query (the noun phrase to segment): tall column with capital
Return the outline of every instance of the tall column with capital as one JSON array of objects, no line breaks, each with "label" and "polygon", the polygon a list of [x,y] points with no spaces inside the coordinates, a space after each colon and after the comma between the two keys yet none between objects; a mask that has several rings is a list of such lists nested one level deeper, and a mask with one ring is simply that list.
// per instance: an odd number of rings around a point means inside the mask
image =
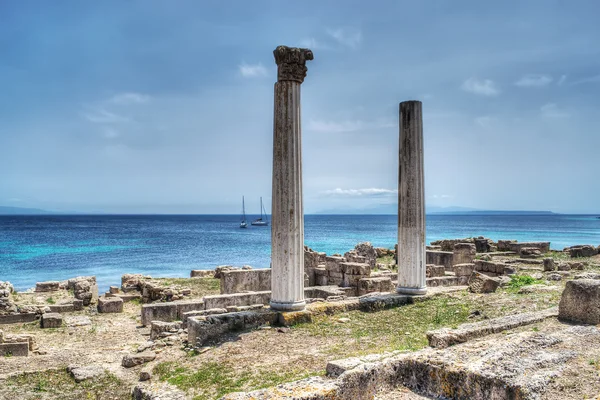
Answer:
[{"label": "tall column with capital", "polygon": [[401,102],[399,108],[400,118],[399,139],[400,137],[399,153],[398,219],[398,250],[397,254],[398,266],[398,283],[397,292],[404,294],[426,294],[425,221],[424,170],[423,132],[422,117],[422,103],[418,101]]},{"label": "tall column with capital", "polygon": [[272,189],[272,220],[271,231],[272,253],[272,286],[271,309],[283,311],[303,310],[305,306],[304,293],[304,231],[302,181],[301,124],[300,88],[307,72],[306,61],[314,59],[312,50],[279,46],[274,51],[275,61],[278,67],[278,80],[275,84]]}]

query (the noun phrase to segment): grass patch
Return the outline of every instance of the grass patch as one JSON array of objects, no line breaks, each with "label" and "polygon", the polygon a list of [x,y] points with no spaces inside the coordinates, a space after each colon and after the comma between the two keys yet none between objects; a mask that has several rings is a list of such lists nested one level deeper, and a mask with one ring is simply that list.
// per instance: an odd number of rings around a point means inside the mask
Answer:
[{"label": "grass patch", "polygon": [[166,381],[184,391],[193,391],[194,400],[200,400],[217,399],[228,393],[240,391],[249,391],[278,385],[282,383],[304,378],[316,374],[296,371],[267,371],[251,370],[237,371],[229,364],[210,361],[203,364],[197,369],[193,370],[181,366],[176,362],[164,362],[154,366],[153,373],[161,380]]},{"label": "grass patch", "polygon": [[[426,347],[428,343],[425,334],[429,330],[445,327],[454,327],[467,321],[472,305],[468,300],[444,297],[436,297],[417,303],[397,308],[370,313],[355,311],[329,316],[323,315],[314,317],[312,323],[298,324],[294,329],[302,331],[314,336],[327,337],[335,337],[337,342],[345,344],[342,346],[333,346],[330,350],[331,355],[337,357],[349,357],[394,350],[416,350]],[[351,321],[343,324],[336,321],[343,316]]]},{"label": "grass patch", "polygon": [[97,379],[76,383],[64,369],[30,373],[24,373],[7,379],[0,387],[0,399],[20,399],[29,400],[45,398],[52,398],[68,400],[105,399],[125,400],[130,399],[129,386],[114,376],[108,373]]},{"label": "grass patch", "polygon": [[376,259],[376,263],[390,266],[394,266],[395,264],[395,256],[393,255],[385,255],[387,256],[380,257]]},{"label": "grass patch", "polygon": [[521,287],[536,284],[540,284],[545,283],[541,280],[536,279],[529,275],[510,275],[510,281],[507,287],[510,291],[518,291]]},{"label": "grass patch", "polygon": [[48,297],[46,300],[47,303],[50,304],[55,304],[56,302],[53,297]]}]

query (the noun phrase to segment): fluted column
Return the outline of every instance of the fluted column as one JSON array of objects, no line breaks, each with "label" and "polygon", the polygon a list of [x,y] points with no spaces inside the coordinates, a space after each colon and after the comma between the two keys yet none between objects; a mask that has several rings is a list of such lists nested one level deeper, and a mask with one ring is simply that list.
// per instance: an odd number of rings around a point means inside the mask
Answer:
[{"label": "fluted column", "polygon": [[425,241],[425,212],[424,179],[423,135],[422,116],[422,103],[418,101],[401,102],[399,107],[400,117],[400,126],[398,206],[398,283],[397,292],[405,294],[426,294]]},{"label": "fluted column", "polygon": [[275,60],[278,66],[278,80],[275,85],[273,154],[272,211],[271,237],[272,241],[272,286],[271,308],[282,311],[301,310],[305,308],[304,291],[304,231],[302,181],[301,120],[300,88],[307,71],[305,61],[314,59],[311,50],[278,46],[274,52]]}]

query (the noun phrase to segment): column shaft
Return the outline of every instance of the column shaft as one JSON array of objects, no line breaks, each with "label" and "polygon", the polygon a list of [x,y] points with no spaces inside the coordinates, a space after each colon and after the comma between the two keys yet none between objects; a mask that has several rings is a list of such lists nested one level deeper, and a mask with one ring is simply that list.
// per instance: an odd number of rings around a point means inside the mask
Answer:
[{"label": "column shaft", "polygon": [[300,83],[295,81],[280,81],[275,84],[275,96],[273,152],[272,221],[272,289],[271,308],[278,310],[300,310],[305,307],[304,294],[304,232],[302,178]]},{"label": "column shaft", "polygon": [[408,294],[426,294],[425,240],[425,212],[424,179],[423,137],[422,114],[422,103],[418,101],[407,101],[400,103],[400,126],[398,206],[398,283],[397,292]]}]

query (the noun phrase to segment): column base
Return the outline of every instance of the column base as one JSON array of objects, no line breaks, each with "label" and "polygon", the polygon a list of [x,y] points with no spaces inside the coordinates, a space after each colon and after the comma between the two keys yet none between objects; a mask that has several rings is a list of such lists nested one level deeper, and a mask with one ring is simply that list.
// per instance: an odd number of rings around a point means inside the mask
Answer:
[{"label": "column base", "polygon": [[271,309],[278,311],[300,311],[305,309],[306,303],[304,300],[300,300],[302,301],[292,302],[279,302],[271,301],[270,304]]},{"label": "column base", "polygon": [[397,287],[395,291],[399,294],[418,295],[423,295],[427,293],[427,287],[418,288],[412,287]]}]

